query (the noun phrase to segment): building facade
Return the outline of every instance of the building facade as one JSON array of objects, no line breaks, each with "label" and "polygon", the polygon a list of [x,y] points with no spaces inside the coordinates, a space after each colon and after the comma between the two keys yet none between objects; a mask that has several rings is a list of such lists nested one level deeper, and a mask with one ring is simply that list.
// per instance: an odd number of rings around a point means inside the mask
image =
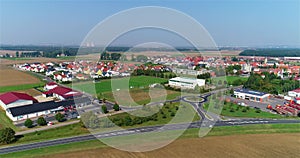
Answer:
[{"label": "building facade", "polygon": [[190,78],[180,77],[177,77],[169,79],[169,85],[173,87],[176,87],[188,89],[193,89],[197,86],[202,87],[200,86],[205,86],[205,80],[203,79]]},{"label": "building facade", "polygon": [[262,102],[267,101],[270,96],[270,94],[262,92],[250,90],[248,89],[238,89],[234,90],[234,97],[247,100],[258,102]]}]

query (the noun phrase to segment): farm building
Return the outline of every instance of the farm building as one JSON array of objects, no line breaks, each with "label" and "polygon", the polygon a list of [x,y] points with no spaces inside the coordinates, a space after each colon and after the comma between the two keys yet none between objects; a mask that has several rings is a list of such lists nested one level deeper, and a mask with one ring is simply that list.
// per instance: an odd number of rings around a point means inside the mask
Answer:
[{"label": "farm building", "polygon": [[288,92],[288,95],[291,97],[300,97],[300,88],[293,90]]},{"label": "farm building", "polygon": [[49,90],[50,91],[43,92],[43,96],[45,97],[52,96],[57,98],[61,100],[64,100],[76,97],[79,97],[83,95],[81,92],[73,90],[73,89],[65,87],[58,86],[54,88]]},{"label": "farm building", "polygon": [[36,99],[29,95],[24,93],[13,92],[9,92],[1,95],[0,96],[0,103],[1,107],[5,110],[9,108],[17,107],[31,104],[39,102]]},{"label": "farm building", "polygon": [[61,101],[59,102],[51,101],[39,103],[34,103],[29,105],[21,106],[10,108],[6,110],[6,114],[12,121],[16,121],[25,120],[29,118],[35,118],[41,116],[43,116],[56,113],[56,112],[61,111],[65,108],[63,107],[73,106],[77,105],[78,106],[82,106],[86,105],[91,104],[91,100],[87,97],[80,97],[82,98],[78,98],[70,100]]},{"label": "farm building", "polygon": [[250,90],[248,89],[238,89],[234,90],[234,95],[237,99],[238,98],[244,99],[252,101],[261,102],[266,101],[270,96],[270,94],[262,92]]},{"label": "farm building", "polygon": [[205,84],[205,80],[203,79],[190,78],[180,77],[174,77],[176,78],[171,78],[169,81],[169,85],[175,87],[185,88],[189,89],[193,89],[197,86],[204,86]]}]

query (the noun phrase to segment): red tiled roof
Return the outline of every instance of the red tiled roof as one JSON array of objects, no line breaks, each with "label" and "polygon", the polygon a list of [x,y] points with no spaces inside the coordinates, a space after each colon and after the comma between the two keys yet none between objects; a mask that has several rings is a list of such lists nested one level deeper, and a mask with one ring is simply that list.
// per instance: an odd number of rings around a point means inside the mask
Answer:
[{"label": "red tiled roof", "polygon": [[18,100],[32,100],[34,102],[39,102],[36,99],[29,95],[24,93],[13,92],[10,92],[0,95],[0,99],[3,103],[7,105],[8,104],[12,103]]},{"label": "red tiled roof", "polygon": [[46,84],[50,86],[52,85],[56,85],[58,84],[54,82],[50,82]]},{"label": "red tiled roof", "polygon": [[64,98],[68,98],[74,96],[81,96],[82,94],[83,93],[74,90],[70,88],[58,86],[59,87],[56,87],[46,92],[43,93],[46,94],[52,94],[54,93],[59,95],[63,97]]},{"label": "red tiled roof", "polygon": [[293,90],[293,92],[300,93],[300,88]]}]

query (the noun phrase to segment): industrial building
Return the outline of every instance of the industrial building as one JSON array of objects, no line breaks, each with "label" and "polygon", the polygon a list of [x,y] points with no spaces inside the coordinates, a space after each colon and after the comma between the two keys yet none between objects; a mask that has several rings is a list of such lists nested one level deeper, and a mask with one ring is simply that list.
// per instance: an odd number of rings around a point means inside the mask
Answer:
[{"label": "industrial building", "polygon": [[193,89],[197,86],[202,87],[200,86],[205,86],[205,80],[203,79],[190,78],[182,77],[177,77],[169,79],[169,85],[173,87],[176,87],[189,89]]},{"label": "industrial building", "polygon": [[249,89],[245,89],[241,88],[243,89],[238,89],[234,90],[234,97],[242,99],[244,99],[257,102],[262,102],[267,101],[270,96],[270,94],[262,92],[250,90]]}]

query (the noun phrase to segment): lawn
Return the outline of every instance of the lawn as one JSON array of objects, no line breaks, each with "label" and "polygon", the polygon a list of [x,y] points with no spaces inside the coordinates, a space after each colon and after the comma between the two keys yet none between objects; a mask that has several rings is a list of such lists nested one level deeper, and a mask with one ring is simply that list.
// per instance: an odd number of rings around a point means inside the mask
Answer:
[{"label": "lawn", "polygon": [[9,127],[16,131],[20,130],[17,128],[17,127],[13,125],[12,121],[7,117],[5,111],[1,109],[0,110],[0,129],[1,129]]},{"label": "lawn", "polygon": [[[157,106],[147,106],[140,110],[137,110],[129,114],[127,113],[123,113],[114,115],[109,117],[114,123],[119,124],[113,120],[117,118],[119,119],[117,120],[123,119],[123,124],[118,125],[120,126],[129,128],[136,127],[148,126],[161,125],[171,123],[183,123],[200,120],[200,117],[196,113],[192,106],[186,103],[178,104],[180,103],[166,103],[161,109]],[[146,116],[153,113],[157,115],[156,116],[154,120],[145,121],[139,124],[135,124],[130,126],[126,126],[124,123],[124,118],[128,116],[133,120],[135,120],[135,118],[140,119],[144,119],[140,117],[137,116],[143,115],[141,116]]]},{"label": "lawn", "polygon": [[42,82],[39,83],[29,84],[16,85],[12,86],[1,86],[0,89],[0,93],[15,91],[24,90],[31,89],[35,87],[39,87],[44,86],[44,83]]},{"label": "lawn", "polygon": [[58,59],[63,60],[75,60],[76,56],[63,56],[59,57],[55,57]]},{"label": "lawn", "polygon": [[[228,135],[251,134],[260,134],[283,133],[300,133],[300,124],[265,124],[263,125],[256,125],[238,126],[234,126],[214,127],[207,136],[220,136]],[[89,140],[91,141],[78,142],[60,145],[43,148],[24,151],[1,155],[2,158],[15,157],[21,157],[25,158],[41,156],[50,155],[60,153],[65,153],[77,151],[82,151],[90,149],[99,149],[107,147],[106,145],[98,140]],[[195,128],[187,129],[179,139],[186,138],[197,138],[198,136],[199,129]],[[173,132],[171,131],[165,131],[168,132]]]},{"label": "lawn", "polygon": [[241,80],[242,82],[246,82],[248,79],[248,77],[233,76],[225,76],[223,77],[216,77],[211,79],[213,79],[213,83],[216,84],[217,84],[220,79],[221,81],[225,80],[225,77],[226,77],[227,84],[230,85],[234,85],[234,82],[238,83],[235,81]]},{"label": "lawn", "polygon": [[20,143],[25,143],[41,141],[45,140],[61,138],[66,137],[74,136],[84,134],[88,134],[89,132],[86,128],[82,128],[79,123],[75,123],[77,124],[73,124],[61,127],[50,129],[43,131],[39,131],[23,135],[25,136],[21,138],[17,141],[18,145]]},{"label": "lawn", "polygon": [[[241,106],[233,103],[225,103],[225,104],[223,107],[221,114],[223,116],[236,117],[253,118],[285,118],[284,116],[276,114],[271,114],[273,113],[266,112],[259,110],[253,109],[255,108]],[[216,112],[218,111],[217,107],[212,107],[210,108],[211,112]],[[208,110],[208,103],[206,103],[202,105],[205,110]],[[214,103],[210,103],[213,105],[214,105]]]},{"label": "lawn", "polygon": [[134,102],[140,105],[147,104],[151,102],[149,101],[155,102],[155,101],[159,102],[165,99],[167,100],[171,100],[181,95],[181,93],[176,91],[167,90],[161,89],[153,89],[155,90],[151,91],[151,95],[149,95],[149,88],[144,88],[142,89],[137,88],[131,89],[130,90],[130,97],[126,97],[128,96],[128,91],[124,90],[123,91],[107,92],[101,93],[101,95],[97,97],[104,98],[108,99],[107,100],[115,102],[116,101],[124,106],[129,105],[133,105],[131,98],[132,98]]},{"label": "lawn", "polygon": [[[127,78],[111,79],[101,80],[101,82],[93,83],[83,83],[85,82],[73,84],[73,88],[83,91],[87,93],[93,94],[106,92],[115,91],[118,89],[122,90],[127,89],[130,87],[133,88],[143,88],[147,87],[152,84],[157,83],[163,83],[168,81],[168,80],[163,78],[159,78],[147,76],[132,76],[134,77]],[[129,87],[127,87],[128,81],[129,79]],[[111,86],[113,83],[113,89],[112,86]]]}]

